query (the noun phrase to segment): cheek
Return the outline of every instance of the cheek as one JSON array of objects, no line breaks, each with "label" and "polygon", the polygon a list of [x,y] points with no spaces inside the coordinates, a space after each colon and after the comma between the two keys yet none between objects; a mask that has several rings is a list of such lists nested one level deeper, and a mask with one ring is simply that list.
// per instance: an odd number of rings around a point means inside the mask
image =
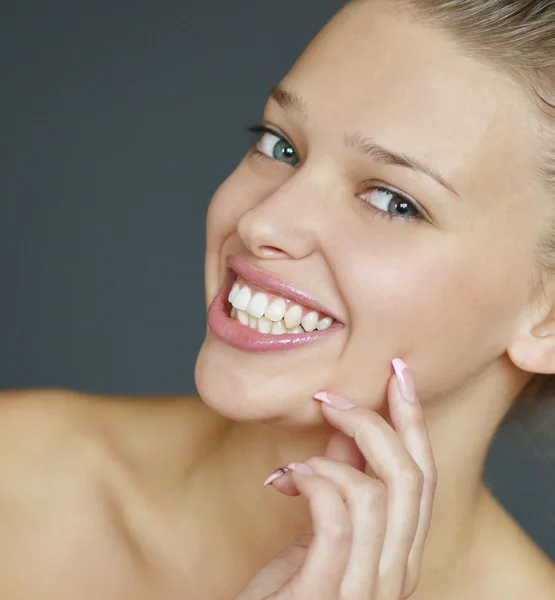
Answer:
[{"label": "cheek", "polygon": [[214,298],[221,284],[222,275],[225,271],[225,259],[229,252],[242,250],[239,240],[235,235],[239,218],[256,204],[257,193],[252,184],[247,184],[248,178],[243,175],[244,163],[241,163],[236,169],[217,189],[210,203],[207,214],[205,271],[206,299],[208,304]]},{"label": "cheek", "polygon": [[240,217],[251,209],[260,204],[286,181],[286,173],[274,175],[270,178],[265,174],[261,165],[258,170],[251,165],[253,159],[247,156],[238,166],[235,170],[221,185],[214,194],[209,206],[207,218],[207,241],[210,249],[211,245],[221,245],[222,240],[235,233]]},{"label": "cheek", "polygon": [[387,241],[375,235],[371,246],[367,241],[365,251],[350,255],[335,270],[348,303],[351,317],[351,332],[343,358],[340,377],[354,389],[363,389],[369,375],[379,377],[390,372],[390,360],[396,356],[402,357],[414,371],[423,397],[435,395],[456,386],[503,354],[515,323],[526,300],[528,265],[515,261],[507,261],[507,257],[519,255],[518,250],[492,246],[491,241],[471,248],[469,241],[461,239],[459,244],[422,235],[422,244],[411,231],[404,238],[392,229]]},{"label": "cheek", "polygon": [[213,245],[221,243],[221,241],[233,233],[236,228],[237,222],[241,214],[250,208],[253,189],[244,184],[245,178],[241,177],[241,165],[239,165],[235,171],[221,184],[215,193],[209,205],[207,217],[207,241],[209,248]]}]

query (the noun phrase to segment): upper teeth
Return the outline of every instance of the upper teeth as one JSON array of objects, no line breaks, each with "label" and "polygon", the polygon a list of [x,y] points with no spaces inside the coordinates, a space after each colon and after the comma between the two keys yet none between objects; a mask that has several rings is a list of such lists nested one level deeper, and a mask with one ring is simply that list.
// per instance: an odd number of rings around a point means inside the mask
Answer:
[{"label": "upper teeth", "polygon": [[278,335],[288,333],[301,333],[328,329],[335,321],[330,317],[323,315],[321,319],[317,311],[309,311],[304,314],[303,307],[297,304],[289,303],[283,298],[272,296],[262,292],[252,292],[248,285],[241,285],[236,282],[229,293],[228,299],[232,306],[231,316],[243,324],[257,330],[262,333]]},{"label": "upper teeth", "polygon": [[259,318],[263,316],[267,308],[268,308],[269,300],[267,295],[263,293],[255,293],[248,305],[248,310],[249,314],[256,318]]},{"label": "upper teeth", "polygon": [[292,329],[297,327],[301,324],[303,313],[302,308],[298,305],[294,305],[286,312],[284,318],[285,324],[288,329]]},{"label": "upper teeth", "polygon": [[252,295],[250,289],[246,285],[234,296],[232,302],[233,306],[239,310],[246,310],[251,300]]},{"label": "upper teeth", "polygon": [[[270,303],[265,311],[264,315],[270,320],[274,322],[282,320],[285,315],[286,311],[286,305],[285,300],[281,298],[277,298],[277,299]],[[250,309],[247,307],[247,311]]]}]

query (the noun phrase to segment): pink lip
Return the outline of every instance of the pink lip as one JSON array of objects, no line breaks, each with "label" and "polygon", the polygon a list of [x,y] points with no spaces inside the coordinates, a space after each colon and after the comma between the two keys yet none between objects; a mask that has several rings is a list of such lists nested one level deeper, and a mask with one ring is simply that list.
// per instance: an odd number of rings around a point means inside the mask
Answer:
[{"label": "pink lip", "polygon": [[[229,317],[229,304],[227,299],[235,278],[234,273],[230,272],[220,290],[208,309],[208,326],[215,335],[230,345],[240,350],[251,352],[270,352],[290,350],[323,339],[344,326],[336,321],[328,330],[309,332],[302,334],[294,334],[274,335],[264,334],[243,325],[236,320]],[[263,272],[236,256],[229,256],[228,261],[229,267],[238,275],[251,282],[279,295],[289,298],[303,305],[333,317],[327,309],[308,295],[284,282],[277,277]]]}]

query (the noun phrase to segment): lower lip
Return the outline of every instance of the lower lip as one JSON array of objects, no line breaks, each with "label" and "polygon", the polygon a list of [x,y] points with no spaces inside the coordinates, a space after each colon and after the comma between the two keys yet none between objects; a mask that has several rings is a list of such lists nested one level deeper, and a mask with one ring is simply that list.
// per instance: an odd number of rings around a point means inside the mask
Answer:
[{"label": "lower lip", "polygon": [[322,331],[307,332],[303,334],[287,334],[279,335],[263,334],[244,325],[229,316],[229,304],[227,299],[235,278],[234,273],[229,273],[222,287],[208,309],[208,326],[215,335],[230,345],[240,350],[260,353],[291,350],[315,342],[331,335],[343,326],[337,322],[327,329]]}]

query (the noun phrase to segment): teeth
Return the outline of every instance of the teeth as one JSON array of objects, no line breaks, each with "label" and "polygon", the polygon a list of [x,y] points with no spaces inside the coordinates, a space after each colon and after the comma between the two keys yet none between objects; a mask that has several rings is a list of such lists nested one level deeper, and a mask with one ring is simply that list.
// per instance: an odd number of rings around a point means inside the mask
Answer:
[{"label": "teeth", "polygon": [[235,282],[229,294],[228,299],[228,300],[231,304],[234,298],[237,294],[239,292],[240,288],[239,284],[236,282]]},{"label": "teeth", "polygon": [[263,293],[256,293],[251,299],[247,308],[248,313],[254,317],[259,318],[263,316],[267,308],[268,308],[269,300],[267,295]]},{"label": "teeth", "polygon": [[335,321],[330,317],[324,317],[320,319],[317,311],[311,311],[303,316],[303,309],[300,305],[294,304],[287,309],[286,301],[282,298],[276,298],[270,303],[268,295],[259,291],[253,295],[251,289],[246,285],[242,287],[236,281],[227,297],[232,306],[230,316],[246,326],[265,334],[281,335],[286,333],[299,334],[316,330],[327,330]]},{"label": "teeth", "polygon": [[282,320],[280,320],[272,325],[271,329],[271,333],[275,335],[279,335],[287,333],[287,330]]},{"label": "teeth", "polygon": [[269,334],[272,326],[272,322],[266,318],[262,317],[258,319],[258,331],[261,333],[265,334]]},{"label": "teeth", "polygon": [[244,286],[240,291],[240,292],[235,295],[232,301],[232,305],[239,310],[244,311],[246,310],[249,303],[251,299],[251,292],[248,286]]},{"label": "teeth", "polygon": [[285,325],[288,329],[292,329],[297,327],[301,324],[302,316],[302,308],[298,305],[294,305],[286,312],[284,317]]},{"label": "teeth", "polygon": [[329,317],[328,317],[321,319],[317,324],[317,329],[321,331],[322,330],[324,330],[328,328],[332,325],[333,321],[333,319]]},{"label": "teeth", "polygon": [[274,322],[278,322],[284,317],[286,309],[286,305],[285,301],[281,298],[276,298],[268,307],[265,312],[265,317],[270,320]]},{"label": "teeth", "polygon": [[318,312],[312,311],[303,316],[301,322],[302,326],[306,332],[310,332],[317,328],[318,320]]}]

